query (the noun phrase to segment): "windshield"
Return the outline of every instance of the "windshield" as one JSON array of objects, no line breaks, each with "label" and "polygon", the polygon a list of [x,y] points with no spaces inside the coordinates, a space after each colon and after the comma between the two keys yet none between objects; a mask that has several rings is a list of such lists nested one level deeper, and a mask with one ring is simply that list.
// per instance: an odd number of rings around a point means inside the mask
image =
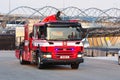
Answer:
[{"label": "windshield", "polygon": [[79,29],[81,28],[77,27],[62,27],[64,26],[60,27],[54,27],[56,26],[52,27],[47,27],[47,40],[80,40],[81,39],[81,35]]}]

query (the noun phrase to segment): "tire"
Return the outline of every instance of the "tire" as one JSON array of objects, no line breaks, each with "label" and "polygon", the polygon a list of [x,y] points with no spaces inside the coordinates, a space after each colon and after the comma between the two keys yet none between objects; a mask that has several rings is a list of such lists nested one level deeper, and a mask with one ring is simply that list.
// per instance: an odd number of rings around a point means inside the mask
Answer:
[{"label": "tire", "polygon": [[37,65],[38,69],[43,69],[43,64],[41,64],[41,57],[39,55],[37,58]]},{"label": "tire", "polygon": [[79,68],[79,64],[77,63],[73,63],[75,64],[71,64],[71,69],[78,69]]},{"label": "tire", "polygon": [[26,61],[23,60],[23,57],[21,53],[20,55],[20,59],[19,57],[20,63],[21,64],[23,64],[21,65],[26,64]]},{"label": "tire", "polygon": [[118,65],[120,65],[120,56],[118,56]]}]

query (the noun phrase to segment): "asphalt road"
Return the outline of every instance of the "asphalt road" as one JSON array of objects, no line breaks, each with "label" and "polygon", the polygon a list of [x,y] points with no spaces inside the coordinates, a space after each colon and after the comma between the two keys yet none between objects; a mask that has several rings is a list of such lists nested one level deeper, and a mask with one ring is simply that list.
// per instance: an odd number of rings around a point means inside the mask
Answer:
[{"label": "asphalt road", "polygon": [[97,59],[85,58],[85,62],[81,64],[80,65],[78,70],[72,70],[69,65],[55,66],[49,66],[48,68],[44,69],[41,70],[37,69],[35,65],[21,65],[19,64],[19,60],[16,59],[14,55],[14,51],[0,51],[0,80],[120,80],[120,67],[117,63],[117,61],[107,60],[101,60]]}]

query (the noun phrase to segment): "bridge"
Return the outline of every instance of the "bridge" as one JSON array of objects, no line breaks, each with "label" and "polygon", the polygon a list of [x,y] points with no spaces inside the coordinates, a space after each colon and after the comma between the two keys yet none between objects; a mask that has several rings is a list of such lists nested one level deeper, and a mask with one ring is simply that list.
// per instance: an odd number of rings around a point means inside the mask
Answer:
[{"label": "bridge", "polygon": [[[17,24],[21,24],[30,22],[29,23],[29,25],[32,27],[33,24],[41,20],[45,17],[49,15],[54,14],[59,10],[63,12],[62,18],[63,20],[72,19],[77,19],[82,25],[85,30],[85,35],[87,36],[87,40],[85,42],[87,41],[89,43],[89,47],[96,48],[120,48],[120,9],[116,8],[112,8],[104,10],[98,9],[99,8],[94,8],[82,9],[75,7],[72,6],[61,9],[58,9],[54,7],[50,6],[45,6],[41,8],[37,8],[37,9],[26,6],[21,6],[12,10],[8,13],[6,14],[0,15],[0,19],[1,25],[2,27],[7,28],[11,26],[6,25],[12,23]],[[14,26],[17,27],[19,27],[19,25]],[[17,23],[18,22],[20,23]]]}]

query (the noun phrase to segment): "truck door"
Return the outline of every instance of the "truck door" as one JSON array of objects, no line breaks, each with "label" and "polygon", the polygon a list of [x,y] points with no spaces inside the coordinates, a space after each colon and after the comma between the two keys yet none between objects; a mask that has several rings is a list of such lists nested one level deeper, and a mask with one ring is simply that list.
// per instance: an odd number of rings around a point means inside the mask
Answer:
[{"label": "truck door", "polygon": [[28,54],[29,56],[29,32],[28,25],[23,26],[25,27],[25,29],[24,33],[25,31],[24,35],[25,33],[24,40],[24,51],[23,58],[26,60],[30,59],[29,58]]}]

